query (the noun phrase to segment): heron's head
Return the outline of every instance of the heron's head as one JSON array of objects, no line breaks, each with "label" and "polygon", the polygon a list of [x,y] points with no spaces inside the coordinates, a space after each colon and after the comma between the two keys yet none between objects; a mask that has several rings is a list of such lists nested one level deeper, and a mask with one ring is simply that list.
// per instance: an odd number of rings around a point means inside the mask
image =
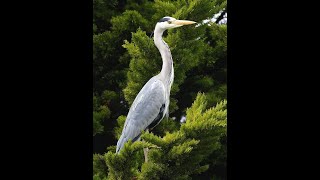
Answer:
[{"label": "heron's head", "polygon": [[162,18],[158,21],[158,22],[156,26],[157,26],[162,29],[164,30],[169,29],[180,27],[184,25],[188,25],[196,23],[197,22],[186,20],[178,20],[172,17],[166,16]]}]

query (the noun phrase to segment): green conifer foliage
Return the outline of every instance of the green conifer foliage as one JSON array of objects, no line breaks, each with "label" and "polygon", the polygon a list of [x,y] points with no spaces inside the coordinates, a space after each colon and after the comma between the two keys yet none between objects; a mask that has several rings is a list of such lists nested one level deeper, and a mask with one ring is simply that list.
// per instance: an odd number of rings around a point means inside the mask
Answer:
[{"label": "green conifer foliage", "polygon": [[[219,154],[226,157],[226,151],[221,149],[226,148],[221,142],[226,136],[227,117],[226,100],[221,101],[214,107],[207,107],[207,98],[205,94],[199,93],[193,104],[187,111],[187,119],[186,123],[182,125],[178,131],[172,132],[167,132],[163,137],[157,136],[152,133],[143,133],[141,137],[144,141],[138,141],[134,143],[126,143],[124,148],[117,154],[112,150],[104,155],[104,160],[108,167],[108,179],[190,179],[192,175],[201,173],[205,171],[209,168],[209,164],[204,163],[211,154]],[[143,150],[144,146],[149,148],[148,158],[148,162],[144,162]]]},{"label": "green conifer foliage", "polygon": [[[107,107],[107,103],[103,104],[105,105],[101,105],[102,103],[98,101],[100,101],[102,100],[97,98],[99,97],[93,96],[93,135],[95,135],[102,132],[103,131],[103,127],[102,124],[104,120],[109,118],[111,113],[109,108]],[[106,92],[108,92],[107,90]],[[112,93],[111,91],[110,93]]]},{"label": "green conifer foliage", "polygon": [[107,180],[107,175],[108,169],[103,156],[98,154],[94,154],[93,157],[93,180]]},{"label": "green conifer foliage", "polygon": [[[122,45],[125,39],[129,39],[131,36],[131,32],[133,32],[140,27],[145,28],[147,23],[147,22],[137,11],[133,10],[125,10],[121,15],[115,16],[109,19],[111,26],[108,30],[101,33],[93,34],[93,68],[94,94],[98,99],[103,98],[103,92],[107,91],[110,92],[116,93],[116,96],[106,97],[116,103],[110,103],[113,105],[106,106],[110,109],[111,115],[107,118],[115,119],[124,112],[121,111],[126,110],[124,106],[118,103],[124,101],[123,95],[121,90],[126,84],[126,76],[127,68],[129,63],[129,59],[128,55]],[[100,119],[100,127],[97,122],[98,121],[94,121],[94,129],[98,129],[97,133],[98,132],[102,132],[103,130],[102,122]],[[107,124],[111,126],[112,124],[107,122],[103,124]],[[101,106],[103,105],[99,104]]]}]

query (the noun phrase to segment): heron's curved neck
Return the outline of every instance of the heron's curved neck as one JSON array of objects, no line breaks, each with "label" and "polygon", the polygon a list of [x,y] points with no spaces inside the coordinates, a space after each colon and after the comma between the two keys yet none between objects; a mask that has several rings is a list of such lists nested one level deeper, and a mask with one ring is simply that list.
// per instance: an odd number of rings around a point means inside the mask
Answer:
[{"label": "heron's curved neck", "polygon": [[169,47],[162,38],[162,37],[164,30],[159,28],[156,26],[154,33],[154,42],[160,53],[162,58],[163,63],[162,65],[162,69],[160,73],[160,75],[163,79],[167,81],[169,86],[171,86],[173,79],[173,72],[174,74],[173,67],[173,62],[171,53]]}]

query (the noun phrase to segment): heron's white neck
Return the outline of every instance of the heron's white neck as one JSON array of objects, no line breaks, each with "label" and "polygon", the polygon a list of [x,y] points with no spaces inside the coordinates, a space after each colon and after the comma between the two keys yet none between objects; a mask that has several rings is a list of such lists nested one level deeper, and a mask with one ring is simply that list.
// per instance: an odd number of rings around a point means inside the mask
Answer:
[{"label": "heron's white neck", "polygon": [[173,62],[171,53],[169,47],[162,38],[162,37],[164,30],[156,26],[154,33],[154,42],[160,53],[162,58],[163,63],[162,65],[162,69],[160,73],[160,75],[168,84],[171,87],[173,81],[174,75]]}]

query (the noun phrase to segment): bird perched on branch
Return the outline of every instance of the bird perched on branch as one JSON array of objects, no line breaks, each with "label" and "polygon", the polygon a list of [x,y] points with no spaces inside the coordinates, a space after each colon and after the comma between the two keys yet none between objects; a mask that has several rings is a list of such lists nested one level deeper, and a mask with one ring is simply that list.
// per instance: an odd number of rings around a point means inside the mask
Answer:
[{"label": "bird perched on branch", "polygon": [[[164,117],[169,115],[170,92],[171,88],[174,78],[174,72],[172,56],[169,47],[166,42],[162,38],[163,32],[168,29],[180,27],[184,25],[189,25],[197,22],[186,20],[178,20],[172,17],[166,16],[159,20],[155,26],[154,35],[154,42],[160,53],[163,62],[161,72],[157,75],[153,77],[145,84],[136,97],[131,106],[128,114],[123,128],[122,133],[117,143],[116,153],[118,153],[123,147],[125,143],[131,139],[133,142],[139,139],[141,134],[141,131],[145,130],[146,131],[152,130],[155,126],[159,124]],[[146,157],[146,150],[145,155]],[[147,162],[147,156],[146,159]]]}]

